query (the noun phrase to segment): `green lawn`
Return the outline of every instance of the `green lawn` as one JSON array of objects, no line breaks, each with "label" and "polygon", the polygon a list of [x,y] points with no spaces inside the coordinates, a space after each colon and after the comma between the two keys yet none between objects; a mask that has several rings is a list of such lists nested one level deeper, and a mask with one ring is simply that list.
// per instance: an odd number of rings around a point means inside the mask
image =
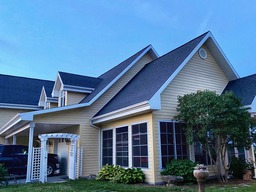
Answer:
[{"label": "green lawn", "polygon": [[[51,183],[41,184],[35,183],[33,184],[15,185],[4,187],[0,187],[0,192],[49,192],[47,191],[54,192],[100,192],[123,191],[128,192],[132,191],[141,192],[147,191],[148,192],[159,192],[166,191],[164,192],[172,191],[195,192],[197,191],[197,185],[191,186],[186,186],[172,187],[160,186],[138,185],[131,185],[119,184],[101,181],[87,180],[78,180],[76,181],[71,181],[63,183],[57,183],[53,184]],[[256,191],[256,182],[254,181],[250,183],[245,185],[238,184],[240,185],[235,185],[228,184],[224,185],[208,186],[207,185],[206,192],[221,192],[219,191],[226,192],[252,192]]]}]

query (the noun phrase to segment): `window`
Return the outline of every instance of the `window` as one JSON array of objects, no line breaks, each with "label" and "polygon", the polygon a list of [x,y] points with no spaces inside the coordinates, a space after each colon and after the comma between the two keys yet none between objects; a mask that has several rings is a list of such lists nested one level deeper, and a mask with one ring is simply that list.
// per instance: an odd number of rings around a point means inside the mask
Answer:
[{"label": "window", "polygon": [[125,166],[123,167],[128,167],[129,158],[128,147],[128,128],[127,126],[125,127],[117,128],[116,131],[116,165]]},{"label": "window", "polygon": [[133,167],[149,168],[148,167],[148,152],[147,129],[147,124],[145,123],[140,124],[132,125],[132,145],[133,157],[132,155],[133,163]]},{"label": "window", "polygon": [[65,94],[66,92],[65,91],[61,91],[60,105],[61,106],[65,106],[66,98]]},{"label": "window", "polygon": [[164,168],[168,162],[169,162],[173,159],[187,159],[188,157],[188,150],[186,142],[185,135],[182,129],[182,128],[185,124],[184,123],[176,122],[160,122],[160,128],[161,148],[161,155],[162,167]]},{"label": "window", "polygon": [[[209,140],[208,142],[209,146],[208,145],[209,149],[205,148],[207,147],[203,145],[203,144],[198,141],[194,143],[194,144],[195,162],[206,165],[213,165],[215,161],[211,161],[211,159],[209,155],[209,150],[212,158],[212,160],[215,160],[216,158],[215,152],[214,147],[213,149],[215,143],[214,142],[213,140]],[[210,138],[211,136],[212,135],[208,132],[206,136],[206,137]]]},{"label": "window", "polygon": [[107,164],[112,165],[113,163],[113,130],[105,130],[107,131],[103,131],[103,147],[102,151],[103,149],[102,161],[102,165],[106,165]]}]

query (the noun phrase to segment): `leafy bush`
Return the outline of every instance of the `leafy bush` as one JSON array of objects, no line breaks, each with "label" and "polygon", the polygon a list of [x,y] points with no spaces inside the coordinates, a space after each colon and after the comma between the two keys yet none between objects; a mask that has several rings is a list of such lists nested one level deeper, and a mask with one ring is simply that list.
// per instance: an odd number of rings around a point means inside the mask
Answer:
[{"label": "leafy bush", "polygon": [[130,168],[126,169],[120,166],[108,165],[104,165],[99,172],[97,178],[95,179],[100,180],[105,180],[118,183],[123,183],[127,184],[134,183],[139,183],[144,182],[145,178],[145,176],[141,169],[139,168]]},{"label": "leafy bush", "polygon": [[0,164],[0,181],[2,181],[6,178],[3,178],[8,175],[7,169],[2,165],[4,164]]},{"label": "leafy bush", "polygon": [[243,176],[244,170],[246,169],[247,165],[247,164],[244,160],[240,159],[237,157],[232,157],[231,160],[229,171],[231,172],[234,177],[238,178],[242,178]]},{"label": "leafy bush", "polygon": [[196,180],[194,176],[193,177],[193,172],[194,168],[196,165],[196,163],[190,160],[182,159],[175,159],[168,163],[167,162],[166,167],[161,173],[161,175],[169,175],[182,176],[184,180],[184,182],[193,182]]}]

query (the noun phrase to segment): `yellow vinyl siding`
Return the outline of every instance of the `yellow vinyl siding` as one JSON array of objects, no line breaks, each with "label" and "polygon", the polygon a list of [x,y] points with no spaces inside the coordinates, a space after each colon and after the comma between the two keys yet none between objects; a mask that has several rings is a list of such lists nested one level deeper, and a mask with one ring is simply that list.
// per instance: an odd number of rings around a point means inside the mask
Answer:
[{"label": "yellow vinyl siding", "polygon": [[85,98],[87,94],[86,93],[82,93],[72,92],[68,91],[67,94],[66,101],[66,105],[78,104],[81,100]]},{"label": "yellow vinyl siding", "polygon": [[[148,144],[148,168],[142,168],[142,169],[145,174],[146,178],[145,182],[152,184],[156,183],[155,182],[154,165],[154,140],[152,124],[152,113],[147,113],[149,114],[145,114],[116,121],[107,123],[102,125],[101,128],[106,129],[111,129],[121,127],[125,125],[130,127],[135,124],[143,123],[147,123]],[[129,145],[132,145],[130,142]],[[128,155],[131,156],[131,154]],[[101,140],[102,142],[102,137]]]},{"label": "yellow vinyl siding", "polygon": [[0,127],[4,126],[4,125],[12,119],[17,113],[21,113],[29,111],[30,110],[14,109],[6,109],[2,108],[1,110],[0,108]]},{"label": "yellow vinyl siding", "polygon": [[204,60],[200,58],[197,52],[195,54],[191,59],[177,75],[162,93],[161,96],[161,110],[157,111],[153,113],[154,121],[154,131],[155,139],[157,144],[156,153],[156,165],[157,182],[162,182],[160,175],[160,160],[161,158],[159,152],[160,148],[159,133],[159,127],[158,123],[162,120],[170,120],[174,119],[177,114],[176,107],[177,109],[177,97],[189,93],[195,92],[198,90],[207,90],[216,91],[216,93],[221,94],[228,82],[228,79],[218,65],[206,46],[204,46],[207,52],[208,57]]},{"label": "yellow vinyl siding", "polygon": [[98,152],[98,129],[91,127],[90,123],[90,119],[108,102],[139,72],[144,66],[147,62],[153,61],[149,54],[146,54],[113,85],[99,98],[94,102],[91,106],[82,108],[59,112],[51,113],[44,115],[39,115],[35,117],[35,123],[52,123],[73,124],[77,124],[81,126],[79,131],[80,135],[80,146],[83,146],[84,151],[83,168],[83,175],[97,174],[99,170],[99,166],[98,161],[99,161]]}]

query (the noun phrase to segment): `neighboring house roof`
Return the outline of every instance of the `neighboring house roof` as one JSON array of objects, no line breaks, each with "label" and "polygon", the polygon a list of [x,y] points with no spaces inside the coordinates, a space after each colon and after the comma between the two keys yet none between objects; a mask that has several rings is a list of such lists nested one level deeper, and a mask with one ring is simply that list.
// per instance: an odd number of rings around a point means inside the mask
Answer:
[{"label": "neighboring house roof", "polygon": [[160,95],[161,93],[178,73],[192,57],[199,48],[200,48],[205,42],[211,51],[212,49],[212,54],[216,55],[221,66],[226,73],[229,79],[232,80],[237,78],[237,75],[228,61],[210,32],[207,32],[179,47],[149,63],[108,103],[93,117],[99,117],[103,115],[112,113],[114,111],[118,111],[138,104],[147,101],[149,104],[151,109],[160,109]]},{"label": "neighboring house roof", "polygon": [[66,85],[76,86],[81,87],[94,88],[98,85],[101,80],[102,79],[98,78],[86,76],[75,74],[68,73],[64,72],[58,72],[62,81],[63,84]]},{"label": "neighboring house roof", "polygon": [[[102,80],[93,92],[81,101],[80,103],[86,103],[90,101],[99,93],[116,78],[119,77],[122,72],[132,63],[139,58],[139,57],[145,50],[151,48],[152,50],[152,46],[150,45],[149,45],[138,52],[122,62],[116,66],[98,77],[98,78],[102,79]],[[152,56],[156,58],[156,55]],[[156,54],[155,52],[152,54]]]},{"label": "neighboring house roof", "polygon": [[25,105],[29,105],[38,106],[38,102],[41,92],[43,86],[49,91],[53,86],[54,82],[52,81],[44,80],[29,78],[6,75],[4,75],[0,74],[0,103],[3,104],[12,104]]},{"label": "neighboring house roof", "polygon": [[223,92],[230,91],[232,91],[237,97],[241,98],[242,104],[246,106],[247,105],[251,105],[253,102],[256,95],[256,74],[255,74],[248,76],[238,79],[231,81],[230,81],[226,87]]}]

